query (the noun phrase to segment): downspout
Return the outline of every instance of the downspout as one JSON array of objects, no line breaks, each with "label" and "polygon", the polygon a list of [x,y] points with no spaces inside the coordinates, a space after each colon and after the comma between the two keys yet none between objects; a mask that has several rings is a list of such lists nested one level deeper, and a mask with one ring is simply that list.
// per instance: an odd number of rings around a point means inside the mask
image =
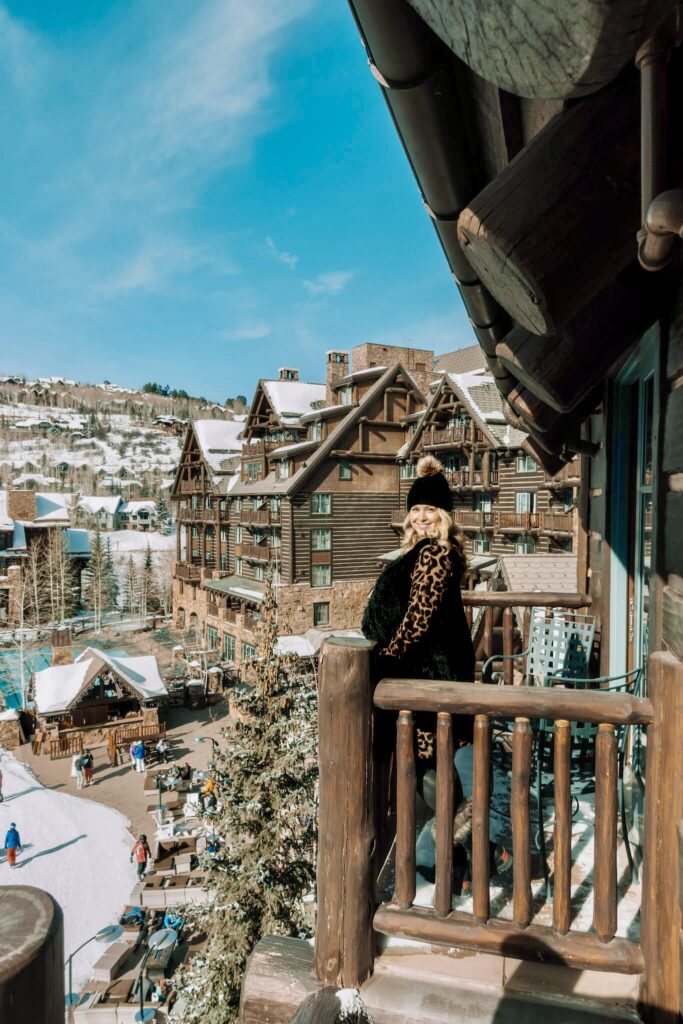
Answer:
[{"label": "downspout", "polygon": [[667,173],[667,65],[671,50],[681,42],[683,22],[681,16],[681,9],[678,5],[675,11],[637,51],[635,62],[640,73],[641,87],[641,212],[643,224],[637,235],[639,264],[647,271],[658,271],[667,265],[673,257],[676,238],[683,237],[683,189],[665,190]]}]

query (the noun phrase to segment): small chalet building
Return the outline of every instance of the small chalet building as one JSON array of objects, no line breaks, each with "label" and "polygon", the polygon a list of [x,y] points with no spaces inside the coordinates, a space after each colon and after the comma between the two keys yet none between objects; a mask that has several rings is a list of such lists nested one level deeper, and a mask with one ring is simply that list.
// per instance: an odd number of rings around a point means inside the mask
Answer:
[{"label": "small chalet building", "polygon": [[125,503],[120,495],[110,496],[89,496],[81,495],[78,499],[74,511],[74,518],[85,523],[92,528],[98,528],[102,530],[114,531],[119,529],[121,522],[121,513]]},{"label": "small chalet building", "polygon": [[62,728],[82,728],[101,725],[140,715],[148,723],[158,721],[158,707],[168,701],[168,691],[160,675],[156,658],[151,656],[133,657],[115,656],[90,646],[71,664],[54,665],[33,674],[32,687],[37,717],[40,725],[46,727],[57,724]]},{"label": "small chalet building", "polygon": [[117,511],[118,519],[122,529],[134,530],[142,532],[146,532],[154,527],[156,520],[155,510],[156,504],[152,499],[138,499],[122,502]]},{"label": "small chalet building", "polygon": [[482,369],[463,373],[445,373],[440,379],[424,414],[416,425],[401,468],[401,502],[398,519],[402,523],[406,495],[415,473],[415,463],[422,454],[434,454],[442,463],[453,492],[453,515],[466,536],[468,552],[471,556],[571,552],[574,548],[578,525],[575,502],[575,490],[579,484],[579,471],[575,461],[551,477],[526,448],[527,434],[507,423],[501,396],[492,376]]}]

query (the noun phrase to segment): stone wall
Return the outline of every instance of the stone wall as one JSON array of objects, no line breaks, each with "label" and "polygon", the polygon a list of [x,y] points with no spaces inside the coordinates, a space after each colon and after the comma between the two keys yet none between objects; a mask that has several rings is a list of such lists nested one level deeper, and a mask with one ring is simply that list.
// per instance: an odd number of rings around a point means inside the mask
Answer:
[{"label": "stone wall", "polygon": [[329,624],[320,624],[320,629],[346,629],[359,628],[368,596],[374,584],[373,580],[335,581],[333,586],[325,588],[312,588],[307,584],[288,585],[277,588],[279,631],[281,635],[292,634],[301,634],[314,626],[313,605],[317,603],[329,603]]},{"label": "stone wall", "polygon": [[22,490],[9,490],[8,495],[7,513],[10,518],[27,521],[35,522],[36,514],[36,497],[35,492]]},{"label": "stone wall", "polygon": [[13,750],[25,743],[26,741],[18,718],[0,719],[0,746],[8,750]]},{"label": "stone wall", "polygon": [[353,348],[351,354],[351,371],[355,372],[375,366],[389,366],[400,362],[411,374],[425,397],[429,394],[429,386],[431,382],[439,378],[440,374],[433,372],[434,360],[434,351],[419,349],[409,347],[366,343]]}]

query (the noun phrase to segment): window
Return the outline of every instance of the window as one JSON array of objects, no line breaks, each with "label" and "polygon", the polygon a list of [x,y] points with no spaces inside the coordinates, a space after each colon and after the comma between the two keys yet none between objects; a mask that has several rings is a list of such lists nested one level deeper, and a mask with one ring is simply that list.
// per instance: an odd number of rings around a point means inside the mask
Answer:
[{"label": "window", "polygon": [[489,492],[475,492],[472,497],[472,503],[473,511],[490,512],[492,511],[492,494]]},{"label": "window", "polygon": [[272,581],[273,585],[280,585],[281,581],[281,574],[279,566],[276,565],[272,567]]},{"label": "window", "polygon": [[352,390],[351,386],[344,386],[339,389],[339,394],[340,404],[344,405],[348,405],[352,404]]},{"label": "window", "polygon": [[449,471],[457,471],[461,469],[462,460],[460,455],[456,454],[451,454],[443,457],[442,463],[445,469]]},{"label": "window", "polygon": [[243,574],[243,559],[240,557],[236,557],[235,562],[235,572],[238,576]]},{"label": "window", "polygon": [[236,646],[235,637],[229,634],[224,634],[223,639],[223,649],[222,654],[223,660],[227,661],[234,662],[235,658],[235,652]]},{"label": "window", "polygon": [[311,565],[311,587],[323,587],[331,585],[331,565]]},{"label": "window", "polygon": [[190,505],[191,509],[196,510],[200,509],[200,496],[196,494],[192,494],[190,500]]},{"label": "window", "polygon": [[253,569],[253,573],[254,579],[259,581],[263,581],[264,577],[264,567],[260,564],[256,564]]},{"label": "window", "polygon": [[473,539],[473,554],[485,554],[490,552],[490,541],[488,536],[482,532],[478,532]]},{"label": "window", "polygon": [[516,473],[523,473],[534,472],[539,468],[533,457],[523,452],[519,452],[516,461]]},{"label": "window", "polygon": [[218,632],[213,626],[207,626],[206,635],[207,649],[212,651],[218,649]]},{"label": "window", "polygon": [[535,539],[532,535],[524,534],[516,538],[515,551],[516,554],[534,554],[536,549],[536,543]]},{"label": "window", "polygon": [[239,514],[242,510],[242,501],[241,497],[236,497],[233,502],[233,506],[235,513]]},{"label": "window", "polygon": [[229,567],[229,561],[227,552],[222,549],[220,560],[220,570],[224,572],[228,571]]},{"label": "window", "polygon": [[235,525],[235,543],[239,544],[243,543],[243,529],[241,525]]},{"label": "window", "polygon": [[572,511],[574,507],[573,491],[571,489],[567,489],[558,493],[558,498],[562,503],[564,512],[567,513]]},{"label": "window", "polygon": [[311,532],[311,551],[331,551],[331,543],[332,531],[329,529],[313,529]]},{"label": "window", "polygon": [[315,441],[320,441],[322,438],[322,423],[319,421],[312,424],[310,428],[310,440]]},{"label": "window", "polygon": [[313,493],[310,497],[310,511],[312,515],[327,515],[331,514],[332,508],[332,499],[330,493]]},{"label": "window", "polygon": [[324,626],[329,625],[329,602],[318,602],[313,604],[313,626]]},{"label": "window", "polygon": [[252,461],[246,463],[244,467],[244,474],[248,482],[249,481],[254,481],[260,479],[261,473],[261,465],[260,461]]},{"label": "window", "polygon": [[276,528],[272,528],[270,532],[270,544],[272,548],[281,548],[281,533],[280,529]]},{"label": "window", "polygon": [[212,506],[212,500],[211,496],[207,494],[204,499],[204,505],[205,509],[210,510],[211,510]]},{"label": "window", "polygon": [[228,526],[220,526],[220,541],[222,547],[227,545],[228,541]]},{"label": "window", "polygon": [[536,493],[529,491],[518,491],[515,495],[515,510],[517,514],[535,513],[536,509]]},{"label": "window", "polygon": [[242,647],[242,653],[243,661],[253,660],[256,656],[256,648],[252,645],[243,642]]},{"label": "window", "polygon": [[350,463],[346,460],[342,460],[339,464],[339,480],[348,480],[352,479],[352,471]]},{"label": "window", "polygon": [[278,479],[287,479],[290,474],[291,464],[290,460],[282,459],[277,464],[277,475]]},{"label": "window", "polygon": [[416,478],[416,463],[402,463],[399,468],[400,480],[411,480]]},{"label": "window", "polygon": [[274,496],[270,497],[269,501],[270,513],[279,513],[280,509],[280,497]]}]

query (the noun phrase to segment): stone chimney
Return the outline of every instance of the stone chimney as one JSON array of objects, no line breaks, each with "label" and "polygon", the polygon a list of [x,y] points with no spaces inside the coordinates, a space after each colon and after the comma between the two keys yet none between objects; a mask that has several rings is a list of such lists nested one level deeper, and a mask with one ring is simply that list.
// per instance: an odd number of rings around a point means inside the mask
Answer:
[{"label": "stone chimney", "polygon": [[10,518],[33,522],[36,517],[36,496],[35,492],[26,490],[9,490],[8,494],[7,513]]},{"label": "stone chimney", "polygon": [[299,370],[295,368],[280,367],[278,371],[279,375],[279,380],[284,381],[299,381]]},{"label": "stone chimney", "polygon": [[51,665],[65,665],[73,663],[72,636],[70,627],[63,626],[52,629],[51,642],[52,649],[51,658]]},{"label": "stone chimney", "polygon": [[400,362],[411,375],[424,395],[429,395],[429,386],[432,381],[438,379],[440,375],[433,370],[434,362],[434,354],[432,350],[417,349],[410,346],[399,346],[365,343],[353,348],[352,353],[352,362],[354,372],[377,366],[383,366],[388,367]]},{"label": "stone chimney", "polygon": [[326,401],[328,405],[337,404],[337,396],[334,390],[334,386],[343,378],[349,375],[349,352],[340,350],[329,350],[326,354],[327,358],[326,369]]}]

